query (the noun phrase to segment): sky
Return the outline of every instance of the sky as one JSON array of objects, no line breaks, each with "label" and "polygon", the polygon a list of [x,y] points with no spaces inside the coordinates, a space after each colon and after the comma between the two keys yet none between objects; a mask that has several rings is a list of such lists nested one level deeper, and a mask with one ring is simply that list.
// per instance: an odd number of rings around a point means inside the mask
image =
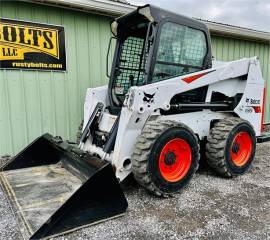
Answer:
[{"label": "sky", "polygon": [[187,16],[192,17],[228,24],[249,28],[264,31],[270,32],[270,0],[127,0],[132,4],[139,5],[143,5],[147,3],[153,4],[162,8],[182,14]]}]

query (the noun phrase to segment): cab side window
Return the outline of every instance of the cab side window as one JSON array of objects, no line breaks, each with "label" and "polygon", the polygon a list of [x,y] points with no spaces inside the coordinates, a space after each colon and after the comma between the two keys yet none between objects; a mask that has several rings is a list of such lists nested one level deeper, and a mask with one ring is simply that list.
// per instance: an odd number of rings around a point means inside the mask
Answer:
[{"label": "cab side window", "polygon": [[156,61],[154,69],[152,82],[160,81],[175,76],[179,76],[197,71],[203,69],[203,62],[205,57],[207,53],[207,46],[205,34],[202,31],[170,22],[166,22],[168,23],[163,24],[161,31],[159,44],[157,52]]}]

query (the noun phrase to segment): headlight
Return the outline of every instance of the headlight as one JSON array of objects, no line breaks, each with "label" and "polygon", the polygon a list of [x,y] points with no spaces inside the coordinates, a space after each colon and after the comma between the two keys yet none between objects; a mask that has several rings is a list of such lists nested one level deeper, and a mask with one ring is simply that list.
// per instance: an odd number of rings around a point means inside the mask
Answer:
[{"label": "headlight", "polygon": [[131,108],[134,102],[135,95],[135,91],[133,90],[129,90],[127,94],[126,95],[125,102],[124,100],[124,105],[128,107],[129,108]]}]

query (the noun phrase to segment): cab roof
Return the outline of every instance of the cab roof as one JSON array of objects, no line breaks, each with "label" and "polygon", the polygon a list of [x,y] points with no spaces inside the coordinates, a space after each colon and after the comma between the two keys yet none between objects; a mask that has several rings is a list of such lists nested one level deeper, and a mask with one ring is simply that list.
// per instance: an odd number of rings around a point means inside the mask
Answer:
[{"label": "cab roof", "polygon": [[118,32],[117,31],[118,26],[124,26],[129,22],[133,20],[137,19],[141,17],[146,19],[144,20],[148,21],[147,20],[154,23],[159,23],[166,20],[167,21],[171,21],[177,23],[194,28],[204,30],[202,31],[208,32],[208,28],[207,25],[197,20],[178,14],[162,9],[153,5],[147,4],[148,5],[141,6],[139,7],[135,10],[125,15],[115,19],[112,24],[112,31],[114,34]]}]

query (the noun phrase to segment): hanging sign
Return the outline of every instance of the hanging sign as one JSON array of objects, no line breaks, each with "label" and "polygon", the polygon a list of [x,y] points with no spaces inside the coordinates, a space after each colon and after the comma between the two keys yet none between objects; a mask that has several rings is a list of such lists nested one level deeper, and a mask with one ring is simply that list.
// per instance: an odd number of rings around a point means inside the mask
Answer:
[{"label": "hanging sign", "polygon": [[0,19],[0,68],[19,69],[53,70],[66,71],[65,39],[64,28],[61,26],[48,25],[44,24],[5,19]]}]

